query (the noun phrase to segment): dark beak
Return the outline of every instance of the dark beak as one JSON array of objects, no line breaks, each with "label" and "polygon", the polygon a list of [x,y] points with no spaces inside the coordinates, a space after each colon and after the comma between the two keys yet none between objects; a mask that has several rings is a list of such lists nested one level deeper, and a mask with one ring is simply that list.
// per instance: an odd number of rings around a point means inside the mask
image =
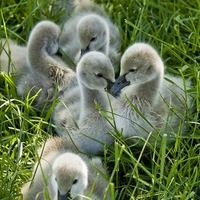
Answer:
[{"label": "dark beak", "polygon": [[114,83],[108,79],[106,79],[108,84],[106,88],[104,89],[110,93],[111,88],[113,87]]},{"label": "dark beak", "polygon": [[63,56],[62,51],[59,47],[58,50],[55,55],[60,56],[58,57],[62,57]]},{"label": "dark beak", "polygon": [[90,51],[89,46],[87,46],[86,49],[81,49],[81,57]]},{"label": "dark beak", "polygon": [[70,189],[66,194],[62,195],[61,196],[59,189],[58,191],[58,200],[70,200],[71,198],[70,193]]},{"label": "dark beak", "polygon": [[120,94],[121,89],[122,89],[130,84],[130,81],[127,81],[125,77],[126,75],[125,73],[123,76],[119,76],[118,78],[112,87],[110,91],[110,92],[114,97],[118,97]]}]

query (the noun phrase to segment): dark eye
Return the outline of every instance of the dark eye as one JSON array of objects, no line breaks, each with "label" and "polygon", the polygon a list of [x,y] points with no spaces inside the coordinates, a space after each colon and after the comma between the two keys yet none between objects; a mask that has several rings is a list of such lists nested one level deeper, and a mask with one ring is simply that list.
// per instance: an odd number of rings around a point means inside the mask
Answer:
[{"label": "dark eye", "polygon": [[104,76],[100,73],[96,74],[96,76],[100,78],[101,77],[102,77]]},{"label": "dark eye", "polygon": [[75,179],[73,182],[73,184],[76,184],[78,181],[78,179]]},{"label": "dark eye", "polygon": [[56,183],[57,182],[57,178],[55,178]]},{"label": "dark eye", "polygon": [[132,72],[135,72],[135,69],[131,69],[128,71]]},{"label": "dark eye", "polygon": [[96,37],[93,37],[91,40],[91,42],[95,41],[96,39]]}]

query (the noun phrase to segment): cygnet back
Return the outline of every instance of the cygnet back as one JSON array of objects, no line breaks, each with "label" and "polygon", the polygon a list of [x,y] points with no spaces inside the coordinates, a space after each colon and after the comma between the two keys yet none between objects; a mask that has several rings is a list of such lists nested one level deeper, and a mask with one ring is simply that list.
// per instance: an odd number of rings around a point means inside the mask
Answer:
[{"label": "cygnet back", "polygon": [[15,82],[19,81],[18,80],[25,71],[26,73],[27,61],[26,63],[27,50],[26,46],[21,46],[19,45],[14,41],[10,39],[6,40],[7,39],[3,39],[1,40],[2,50],[0,56],[0,71],[3,71],[7,73],[11,73],[14,77]]}]

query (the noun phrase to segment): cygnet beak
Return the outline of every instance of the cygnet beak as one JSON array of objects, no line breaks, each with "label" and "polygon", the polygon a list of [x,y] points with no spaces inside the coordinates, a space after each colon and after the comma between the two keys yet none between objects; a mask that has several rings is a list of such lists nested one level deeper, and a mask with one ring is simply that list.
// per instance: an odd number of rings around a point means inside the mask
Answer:
[{"label": "cygnet beak", "polygon": [[90,50],[89,45],[85,48],[87,49],[81,49],[81,57],[87,53],[91,51]]},{"label": "cygnet beak", "polygon": [[70,200],[71,198],[70,193],[70,189],[66,194],[62,195],[61,196],[59,189],[58,191],[58,200]]},{"label": "cygnet beak", "polygon": [[130,84],[130,81],[127,81],[125,77],[126,75],[125,73],[123,76],[119,76],[118,78],[112,87],[110,91],[110,92],[114,97],[118,97],[120,94],[121,89],[122,89]]},{"label": "cygnet beak", "polygon": [[108,79],[106,79],[107,83],[107,87],[104,89],[110,93],[111,88],[113,87],[114,83]]},{"label": "cygnet beak", "polygon": [[62,49],[58,48],[58,50],[55,55],[60,56],[58,57],[62,57],[63,56],[62,51]]}]

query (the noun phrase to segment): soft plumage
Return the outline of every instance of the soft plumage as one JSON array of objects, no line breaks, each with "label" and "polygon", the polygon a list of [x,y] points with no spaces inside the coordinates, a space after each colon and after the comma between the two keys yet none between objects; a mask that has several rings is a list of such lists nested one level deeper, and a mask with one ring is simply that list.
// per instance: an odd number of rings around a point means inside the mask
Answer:
[{"label": "soft plumage", "polygon": [[[50,21],[41,21],[34,27],[30,35],[27,46],[27,60],[29,72],[23,77],[18,85],[18,94],[26,94],[30,90],[32,86],[37,86],[33,89],[34,94],[39,87],[40,86],[42,90],[40,95],[39,102],[44,100],[45,101],[52,100],[55,94],[56,85],[58,88],[58,92],[61,92],[67,89],[71,85],[76,84],[76,77],[75,72],[68,67],[56,54],[58,50],[58,40],[60,33],[60,28],[54,23]],[[39,86],[36,81],[30,82],[29,79],[31,76],[38,81],[39,78]]]},{"label": "soft plumage", "polygon": [[68,87],[68,83],[64,83],[71,80],[72,79],[70,78],[75,76],[74,70],[73,72],[56,54],[58,50],[58,42],[60,34],[60,28],[54,23],[50,21],[41,21],[34,27],[30,35],[27,47],[28,57],[27,59],[29,64],[30,70],[35,73],[36,72],[43,75],[56,84],[57,82],[60,89],[60,90],[64,90]]},{"label": "soft plumage", "polygon": [[60,46],[69,57],[76,63],[78,62],[82,54],[92,50],[99,51],[106,54],[110,59],[116,71],[117,72],[120,59],[121,38],[117,27],[110,19],[105,12],[103,8],[93,2],[86,0],[88,1],[74,1],[74,13],[72,13],[71,18],[67,20],[62,31],[60,38]]},{"label": "soft plumage", "polygon": [[47,21],[42,21],[35,25],[31,32],[28,42],[27,47],[17,45],[16,43],[10,40],[3,40],[3,46],[5,42],[4,50],[1,55],[1,62],[2,70],[7,72],[10,66],[11,66],[10,72],[12,72],[16,75],[16,79],[17,91],[20,96],[25,97],[30,92],[31,96],[35,95],[39,90],[41,90],[36,99],[35,100],[35,105],[39,105],[45,103],[51,103],[55,95],[56,87],[57,87],[59,95],[60,94],[77,84],[76,74],[61,58],[56,55],[58,50],[58,42],[60,34],[60,29],[55,23],[45,20]]},{"label": "soft plumage", "polygon": [[66,1],[60,0],[56,0],[58,1],[54,2],[54,7],[52,11],[54,12],[52,13],[57,13],[59,11],[63,10],[63,12],[62,16],[60,16],[59,20],[61,24],[62,24],[71,17],[72,14],[74,9],[77,4],[82,5],[88,4],[91,1],[89,0],[70,0]]},{"label": "soft plumage", "polygon": [[[111,93],[120,97],[113,103],[113,107],[115,115],[115,120],[118,131],[120,131],[124,137],[131,137],[134,142],[140,137],[146,139],[150,133],[152,133],[151,142],[155,142],[155,139],[160,140],[162,135],[166,133],[170,141],[178,131],[179,124],[183,123],[184,115],[186,108],[190,104],[190,100],[186,101],[183,80],[180,78],[167,75],[166,77],[172,80],[172,83],[164,79],[164,65],[158,53],[149,45],[145,43],[135,43],[126,50],[121,60],[121,67],[120,76],[112,88]],[[121,89],[121,94],[119,94]]]},{"label": "soft plumage", "polygon": [[[45,144],[39,151],[41,158],[39,162],[37,162],[34,168],[35,175],[33,176],[32,181],[24,185],[22,189],[23,197],[24,200],[31,200],[37,197],[42,200],[46,199],[47,195],[51,199],[63,199],[72,198],[78,200],[88,199],[88,196],[95,200],[102,200],[105,194],[105,191],[108,183],[98,172],[95,168],[101,171],[101,173],[106,174],[106,172],[102,165],[101,159],[97,158],[91,158],[91,159],[86,156],[78,154],[78,152],[72,144],[66,139],[54,137],[47,140]],[[111,199],[108,193],[106,199]]]},{"label": "soft plumage", "polygon": [[[26,96],[29,92],[31,89],[31,96],[35,95],[40,89],[43,89],[39,94],[36,99],[36,102],[39,103],[43,102],[45,96],[45,99],[49,99],[49,94],[54,92],[54,90],[52,86],[53,85],[48,82],[47,81],[44,85],[45,78],[41,77],[40,75],[36,75],[30,71],[27,60],[27,47],[18,45],[15,41],[8,39],[10,40],[3,39],[2,42],[3,50],[1,54],[1,70],[7,73],[11,74],[14,79],[15,83],[17,87],[17,91],[18,95],[24,98],[26,97]],[[52,99],[52,94],[51,97]]]},{"label": "soft plumage", "polygon": [[[113,141],[113,137],[108,133],[110,127],[107,121],[99,112],[95,106],[95,101],[99,106],[101,110],[108,111],[109,109],[109,103],[107,94],[104,90],[110,88],[114,81],[114,71],[111,63],[109,59],[103,53],[92,51],[83,56],[79,62],[77,66],[77,73],[78,85],[79,87],[74,94],[69,95],[69,93],[66,94],[64,101],[66,105],[66,110],[62,104],[58,105],[54,112],[54,121],[57,126],[56,130],[59,136],[70,137],[78,148],[87,153],[97,154],[99,151],[102,152],[104,148],[104,143],[109,144]],[[73,119],[76,121],[79,128],[78,129],[72,120]],[[77,95],[74,102],[71,97],[74,95]],[[71,115],[68,115],[70,111]]]},{"label": "soft plumage", "polygon": [[20,78],[22,74],[26,69],[27,65],[26,58],[27,54],[27,50],[26,46],[21,46],[19,45],[14,41],[10,39],[6,40],[7,39],[2,39],[1,42],[2,50],[1,48],[0,61],[0,70],[13,75],[15,79],[16,83],[19,78]]}]

